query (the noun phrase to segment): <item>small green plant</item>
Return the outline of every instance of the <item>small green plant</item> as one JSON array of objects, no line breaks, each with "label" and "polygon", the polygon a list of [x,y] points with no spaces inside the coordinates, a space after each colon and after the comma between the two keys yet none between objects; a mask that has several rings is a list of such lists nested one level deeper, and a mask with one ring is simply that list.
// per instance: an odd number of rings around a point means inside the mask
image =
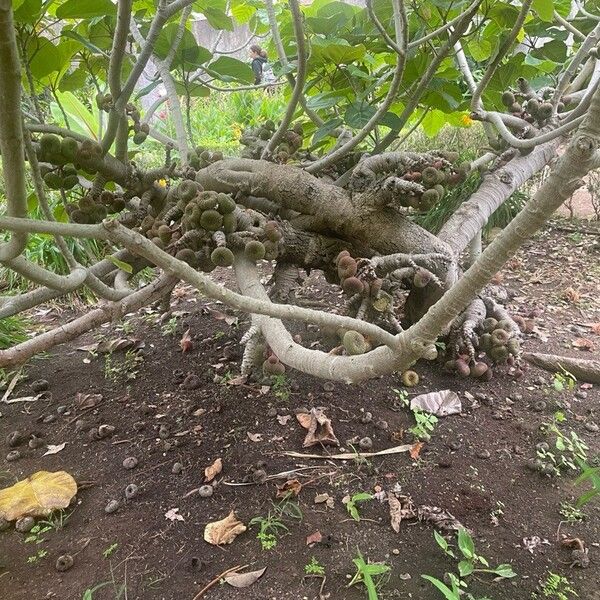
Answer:
[{"label": "small green plant", "polygon": [[132,334],[134,330],[134,325],[132,321],[128,320],[129,321],[122,321],[117,327],[117,329],[123,333],[123,334],[128,335]]},{"label": "small green plant", "polygon": [[[430,440],[433,432],[438,421],[438,417],[432,414],[414,407],[412,410],[415,420],[415,425],[409,428],[409,430],[418,440]],[[406,390],[400,390],[393,388],[392,390],[396,395],[400,401],[406,408],[410,408],[410,402]]]},{"label": "small green plant", "polygon": [[271,388],[275,397],[284,402],[286,402],[289,398],[291,391],[288,377],[284,373],[279,375],[271,375]]},{"label": "small green plant", "polygon": [[301,521],[303,516],[298,503],[285,497],[281,502],[273,505],[273,509],[269,511],[266,517],[258,516],[254,518],[250,521],[250,525],[259,525],[259,530],[256,536],[261,545],[262,550],[271,550],[277,545],[279,536],[290,530],[283,521],[285,518]]},{"label": "small green plant", "polygon": [[249,522],[250,526],[255,525],[259,525],[259,530],[256,536],[260,543],[263,551],[272,550],[277,545],[279,536],[283,532],[289,531],[288,527],[277,517],[269,511],[266,517],[259,516],[254,518]]},{"label": "small green plant", "polygon": [[118,543],[113,543],[103,551],[103,557],[106,559],[110,558],[118,548]]},{"label": "small green plant", "polygon": [[577,380],[575,376],[571,373],[565,369],[561,367],[561,371],[555,372],[553,376],[553,386],[556,391],[560,392],[566,389],[573,390],[576,384]]},{"label": "small green plant", "polygon": [[581,471],[579,476],[575,481],[576,486],[586,481],[590,481],[592,488],[583,493],[577,500],[576,504],[577,508],[583,506],[589,502],[595,497],[600,494],[600,467],[592,467],[583,460],[578,459],[577,463]]},{"label": "small green plant", "polygon": [[325,567],[312,555],[310,562],[304,566],[304,571],[306,575],[310,575],[323,576],[325,575]]},{"label": "small green plant", "polygon": [[537,452],[537,456],[545,465],[549,465],[552,469],[554,474],[558,476],[566,469],[574,470],[578,469],[578,461],[585,461],[587,457],[587,453],[588,447],[575,431],[571,430],[566,434],[559,426],[566,421],[566,417],[563,412],[557,411],[550,422],[542,423],[540,430],[548,436],[553,439],[554,448],[552,450],[538,447]]},{"label": "small green plant", "polygon": [[560,505],[559,513],[567,523],[572,524],[576,523],[581,522],[585,519],[585,513],[581,509],[567,501],[563,501]]},{"label": "small green plant", "polygon": [[104,377],[109,380],[115,383],[121,380],[132,380],[136,379],[139,372],[139,366],[143,361],[143,357],[133,350],[127,350],[123,358],[120,360],[115,359],[112,353],[106,353],[104,367]]},{"label": "small green plant", "polygon": [[540,593],[535,593],[534,598],[548,598],[556,600],[570,600],[573,598],[578,596],[574,589],[571,586],[570,582],[567,578],[555,573],[548,572],[548,575],[544,581],[540,583]]},{"label": "small green plant", "polygon": [[163,324],[161,328],[161,332],[163,336],[172,336],[176,334],[177,328],[177,317],[173,316],[167,321]]},{"label": "small green plant", "polygon": [[99,584],[91,588],[87,588],[84,592],[82,598],[82,600],[93,600],[94,594],[99,590],[106,586],[112,584],[110,583],[112,582],[108,581]]},{"label": "small green plant", "polygon": [[370,563],[365,561],[361,553],[357,550],[357,557],[352,560],[356,568],[356,572],[347,587],[350,587],[358,583],[362,583],[366,588],[368,596],[368,600],[378,600],[378,588],[383,584],[382,576],[386,575],[390,571],[391,567],[384,563]]},{"label": "small green plant", "polygon": [[348,512],[353,519],[358,522],[361,520],[360,515],[358,508],[359,504],[373,499],[373,495],[365,492],[360,492],[351,496],[348,500],[346,504],[346,508]]},{"label": "small green plant", "polygon": [[27,559],[27,563],[30,564],[34,564],[38,562],[44,558],[48,555],[48,551],[40,548],[37,551],[34,555],[30,555]]},{"label": "small green plant", "polygon": [[[458,565],[458,574],[447,573],[446,576],[450,585],[430,575],[422,575],[422,577],[434,585],[443,595],[446,600],[459,600],[464,597],[470,600],[476,600],[470,593],[466,592],[467,584],[463,579],[477,573],[489,573],[501,578],[511,578],[517,576],[509,564],[501,564],[494,568],[490,568],[489,562],[482,556],[477,554],[472,536],[466,529],[460,528],[457,536],[458,548],[461,555]],[[458,558],[446,539],[435,530],[433,534],[438,545],[446,555],[454,559]]]},{"label": "small green plant", "polygon": [[[43,535],[54,528],[51,523],[44,521],[40,521],[33,526],[28,535],[23,542],[35,544],[37,547],[47,541],[43,536]],[[42,548],[38,548],[35,553],[27,558],[27,564],[35,564],[48,555],[48,551]]]}]

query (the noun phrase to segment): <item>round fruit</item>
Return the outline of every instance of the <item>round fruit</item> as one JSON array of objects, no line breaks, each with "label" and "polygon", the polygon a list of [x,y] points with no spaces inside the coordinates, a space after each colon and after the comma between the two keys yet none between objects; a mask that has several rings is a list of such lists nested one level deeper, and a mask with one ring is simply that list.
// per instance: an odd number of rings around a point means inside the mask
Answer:
[{"label": "round fruit", "polygon": [[207,230],[211,231],[215,231],[219,229],[223,224],[223,217],[220,213],[215,210],[205,210],[202,214],[199,221],[201,227]]},{"label": "round fruit", "polygon": [[266,251],[264,244],[257,240],[253,240],[246,243],[244,250],[245,256],[251,260],[254,261],[262,260],[265,256]]},{"label": "round fruit", "polygon": [[211,256],[211,260],[216,266],[227,267],[232,265],[234,261],[234,257],[233,252],[229,249],[225,247],[219,247],[212,251]]},{"label": "round fruit", "polygon": [[420,379],[418,374],[412,370],[408,370],[403,372],[401,378],[403,385],[407,387],[414,387],[419,384]]}]

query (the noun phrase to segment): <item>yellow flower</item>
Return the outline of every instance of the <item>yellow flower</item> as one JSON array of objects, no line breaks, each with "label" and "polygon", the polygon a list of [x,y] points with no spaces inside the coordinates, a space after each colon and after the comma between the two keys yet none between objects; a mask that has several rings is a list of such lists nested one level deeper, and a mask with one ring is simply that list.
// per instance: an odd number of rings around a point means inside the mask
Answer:
[{"label": "yellow flower", "polygon": [[165,179],[161,179],[157,182],[159,186],[165,188],[167,183]]},{"label": "yellow flower", "polygon": [[468,127],[472,126],[473,122],[473,119],[467,114],[465,114],[461,116],[461,122],[464,126]]},{"label": "yellow flower", "polygon": [[240,124],[234,122],[232,125],[233,135],[235,140],[239,140],[241,138],[242,132],[242,128]]}]

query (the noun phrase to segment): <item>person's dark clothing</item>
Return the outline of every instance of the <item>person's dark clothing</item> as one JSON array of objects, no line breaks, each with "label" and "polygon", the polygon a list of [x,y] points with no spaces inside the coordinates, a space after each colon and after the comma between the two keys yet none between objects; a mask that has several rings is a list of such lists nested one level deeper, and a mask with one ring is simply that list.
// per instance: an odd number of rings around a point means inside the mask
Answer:
[{"label": "person's dark clothing", "polygon": [[253,59],[251,65],[255,75],[255,79],[254,84],[257,85],[262,82],[263,74],[263,65],[267,62],[267,58],[259,56]]}]

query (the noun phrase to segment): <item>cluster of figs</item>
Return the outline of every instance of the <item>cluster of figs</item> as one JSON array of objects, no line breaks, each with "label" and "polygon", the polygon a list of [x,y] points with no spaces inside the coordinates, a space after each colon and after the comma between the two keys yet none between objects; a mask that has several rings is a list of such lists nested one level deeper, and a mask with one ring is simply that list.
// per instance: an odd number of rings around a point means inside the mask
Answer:
[{"label": "cluster of figs", "polygon": [[[264,259],[272,259],[277,256],[280,242],[283,236],[279,224],[275,221],[266,221],[259,233],[248,231],[244,224],[238,222],[239,209],[231,195],[206,190],[196,181],[187,179],[169,189],[164,209],[155,217],[148,214],[141,223],[138,229],[157,246],[168,251],[173,251],[175,257],[202,271],[209,272],[216,267],[228,267],[234,263],[234,250],[243,250],[246,257],[255,262]],[[237,232],[244,235],[233,236]]]},{"label": "cluster of figs", "polygon": [[[520,340],[514,322],[507,319],[499,320],[489,317],[482,321],[475,346],[476,355],[484,356],[494,365],[505,364],[514,365],[521,353]],[[462,347],[457,357],[446,362],[445,366],[446,370],[457,373],[461,377],[471,377],[488,381],[493,377],[492,367],[486,362],[470,357],[468,351]],[[514,375],[518,377],[523,373],[517,368]]]},{"label": "cluster of figs", "polygon": [[[240,154],[244,158],[248,158],[259,159],[262,155],[264,149],[276,131],[276,126],[273,120],[267,120],[256,127],[247,128],[243,131],[239,142],[245,147]],[[303,129],[301,124],[297,123],[283,134],[281,140],[273,150],[272,154],[276,161],[280,163],[285,163],[298,152],[303,143]]]}]

